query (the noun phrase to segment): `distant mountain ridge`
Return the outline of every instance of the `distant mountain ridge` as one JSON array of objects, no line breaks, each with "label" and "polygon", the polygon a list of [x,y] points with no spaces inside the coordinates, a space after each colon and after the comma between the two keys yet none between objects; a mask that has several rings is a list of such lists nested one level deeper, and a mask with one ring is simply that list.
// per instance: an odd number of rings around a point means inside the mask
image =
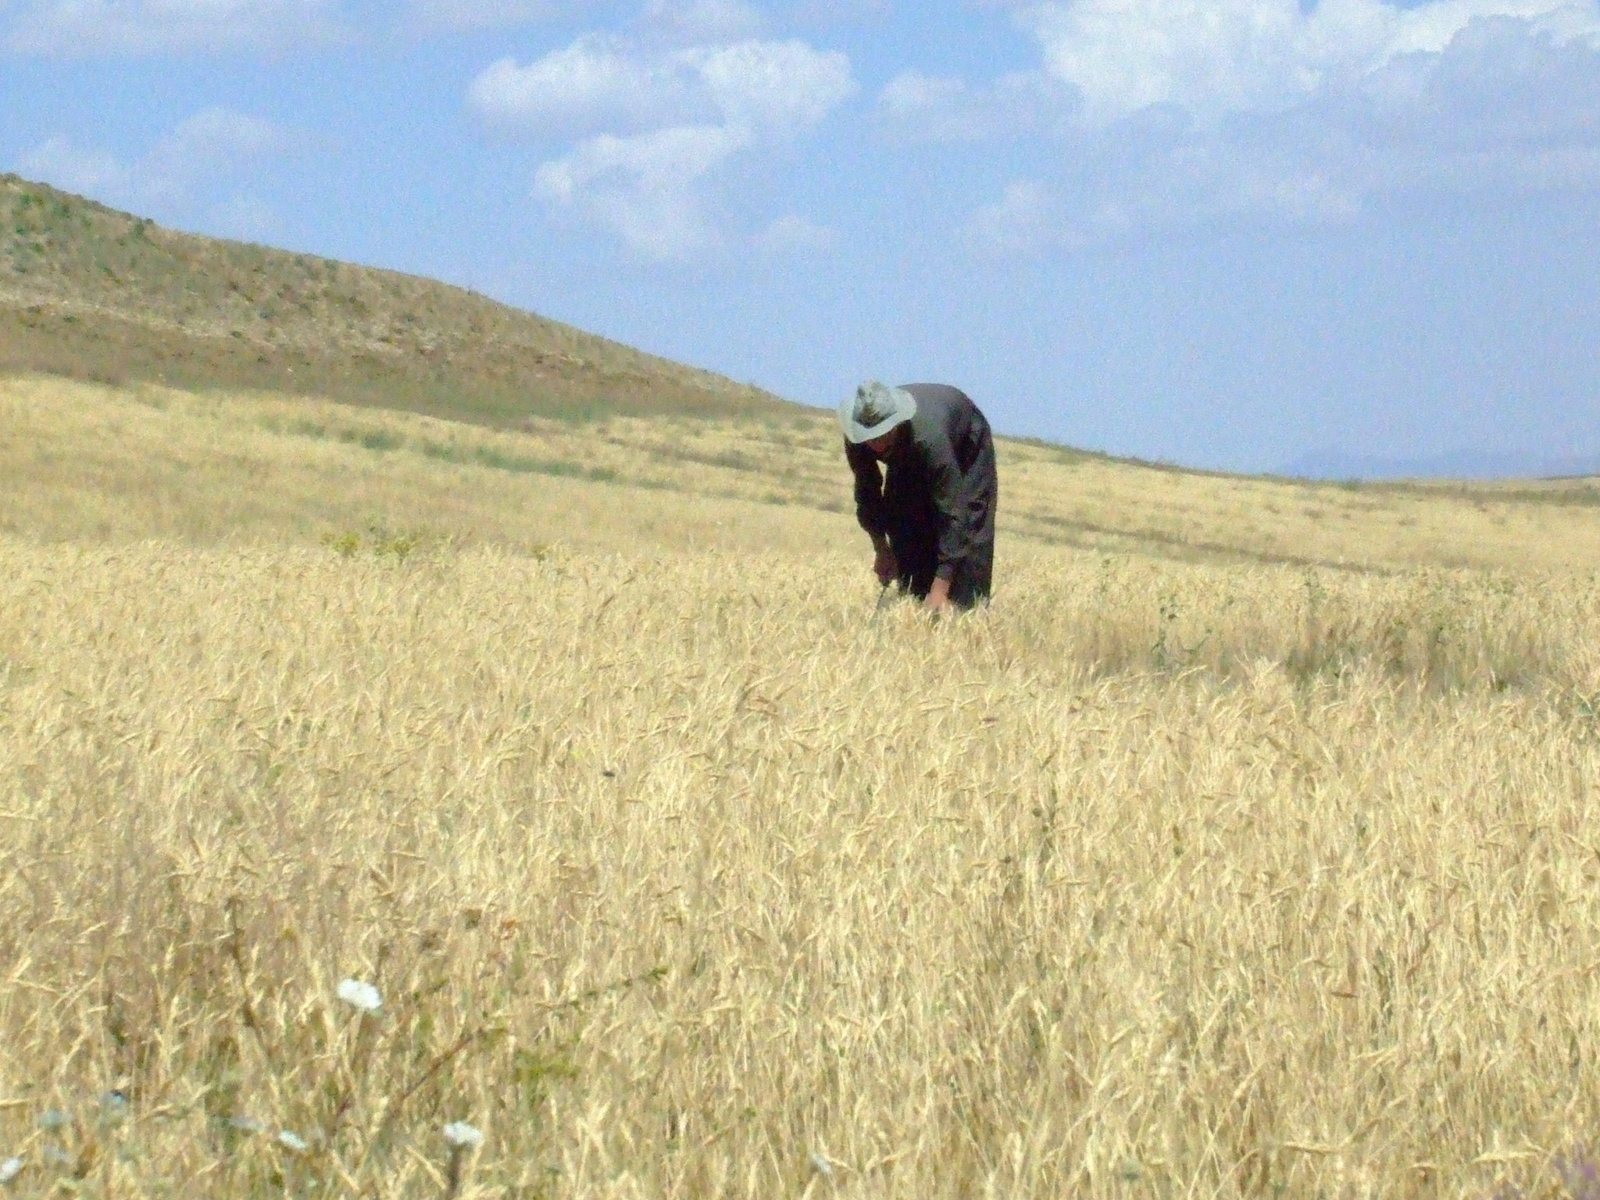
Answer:
[{"label": "distant mountain ridge", "polygon": [[800,408],[754,387],[664,359],[434,280],[248,244],[175,232],[152,222],[12,175],[0,175],[0,371],[34,371],[114,382],[161,381],[180,386],[240,388],[316,394],[337,400],[503,426],[528,418],[661,413],[720,415],[799,412]]},{"label": "distant mountain ridge", "polygon": [[1324,480],[1468,479],[1473,480],[1552,478],[1600,475],[1600,454],[1576,456],[1553,456],[1534,451],[1494,451],[1462,450],[1426,457],[1389,457],[1359,454],[1338,450],[1320,450],[1303,455],[1273,473],[1287,477]]}]

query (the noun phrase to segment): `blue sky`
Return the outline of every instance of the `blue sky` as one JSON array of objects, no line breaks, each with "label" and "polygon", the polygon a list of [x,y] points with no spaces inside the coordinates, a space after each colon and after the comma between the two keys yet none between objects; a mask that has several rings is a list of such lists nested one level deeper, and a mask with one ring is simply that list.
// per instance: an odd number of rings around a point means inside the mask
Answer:
[{"label": "blue sky", "polygon": [[951,381],[968,390],[1002,430],[1193,465],[1270,470],[1315,453],[1406,460],[1496,454],[1531,463],[1600,455],[1600,0],[948,0],[631,0],[0,0],[0,166],[173,224],[432,275],[810,403],[832,404],[863,378]]}]

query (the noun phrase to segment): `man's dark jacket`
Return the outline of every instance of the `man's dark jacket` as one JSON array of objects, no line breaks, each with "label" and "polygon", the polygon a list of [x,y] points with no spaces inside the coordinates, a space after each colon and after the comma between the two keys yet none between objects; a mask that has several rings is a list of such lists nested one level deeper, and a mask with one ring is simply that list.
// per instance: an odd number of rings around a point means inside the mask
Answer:
[{"label": "man's dark jacket", "polygon": [[936,384],[905,385],[918,404],[914,418],[895,430],[895,442],[885,454],[886,479],[878,457],[864,444],[845,444],[854,479],[858,521],[869,534],[886,535],[898,561],[900,588],[920,598],[927,595],[935,577],[950,579],[950,598],[964,608],[990,596],[998,483],[991,432],[985,417],[967,395],[953,387]]}]

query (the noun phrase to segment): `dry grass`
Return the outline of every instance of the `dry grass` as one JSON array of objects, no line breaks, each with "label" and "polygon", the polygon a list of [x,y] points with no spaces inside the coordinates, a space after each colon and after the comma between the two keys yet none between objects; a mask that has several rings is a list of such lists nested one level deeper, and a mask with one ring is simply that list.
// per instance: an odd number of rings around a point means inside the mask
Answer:
[{"label": "dry grass", "polygon": [[[436,549],[401,562],[314,549],[0,544],[0,794],[4,794],[0,1152],[22,1153],[27,1191],[68,1179],[89,1195],[443,1194],[447,1119],[486,1129],[469,1184],[484,1196],[1465,1195],[1529,1171],[1597,1127],[1591,1079],[1600,1045],[1595,689],[1600,597],[1576,580],[1503,594],[1473,576],[1322,581],[1353,623],[1340,654],[1320,656],[1300,571],[1098,563],[1071,556],[1008,568],[1006,603],[972,619],[931,627],[903,606],[875,616],[856,561],[829,558],[797,580],[787,559],[695,555],[650,559]],[[1174,662],[1161,593],[1208,620],[1227,660]],[[1464,618],[1430,661],[1431,618],[1409,626],[1419,658],[1395,658],[1383,630],[1424,609]],[[365,1020],[333,996],[344,976],[376,982],[385,1006]],[[1511,644],[1538,646],[1517,672],[1491,666]]]},{"label": "dry grass", "polygon": [[[610,440],[634,429],[640,439],[657,440],[679,423],[615,421],[590,428],[540,421],[532,433],[510,434],[405,414],[377,413],[322,402],[262,396],[198,396],[163,388],[116,389],[36,378],[0,382],[0,530],[43,541],[172,538],[193,542],[286,541],[309,544],[351,534],[367,546],[399,536],[423,545],[484,541],[527,548],[558,542],[595,549],[763,546],[808,554],[858,538],[834,512],[784,509],[793,488],[781,495],[753,473],[646,454]],[[836,470],[807,501],[841,507],[849,500],[849,480]],[[684,420],[687,449],[703,422]]]},{"label": "dry grass", "polygon": [[1312,483],[1145,467],[1062,450],[1020,444],[1012,448],[1007,483],[1018,500],[1010,512],[1018,534],[1113,552],[1136,551],[1163,556],[1386,568],[1437,565],[1533,570],[1600,567],[1600,488],[1593,479],[1492,484],[1441,485]]},{"label": "dry grass", "polygon": [[[1290,485],[1128,474],[1189,495],[1180,505],[1047,448],[1008,445],[998,602],[986,613],[933,625],[902,604],[876,611],[861,538],[842,511],[846,482],[826,427],[610,421],[585,436],[543,424],[516,435],[271,399],[92,389],[31,380],[0,391],[0,808],[0,1161],[21,1157],[14,1192],[95,1196],[942,1197],[1486,1196],[1504,1178],[1550,1187],[1556,1155],[1600,1129],[1600,828],[1591,791],[1600,765],[1600,591],[1592,572],[1551,567],[1557,532],[1584,546],[1589,507],[1525,496],[1494,501],[1552,526],[1551,542],[1508,547],[1504,570],[1404,565],[1419,549],[1372,522],[1359,569],[1242,560],[1271,552],[1237,530],[1241,499],[1304,494]],[[1052,544],[1023,517],[1128,496],[1114,536],[1202,562]],[[1385,500],[1435,521],[1440,558],[1483,545],[1478,498],[1396,490]],[[384,1001],[369,1017],[336,997],[346,977],[375,984]],[[453,1152],[441,1130],[462,1119],[485,1131],[481,1148]]]},{"label": "dry grass", "polygon": [[[862,539],[847,514],[852,502],[836,428],[827,414],[796,413],[739,421],[683,417],[617,417],[586,424],[524,418],[518,430],[494,430],[424,417],[265,394],[191,394],[159,387],[108,388],[37,377],[0,381],[0,529],[42,539],[315,540],[326,533],[388,528],[428,540],[464,538],[516,544],[565,542],[602,548],[742,546],[812,552],[859,549]],[[1593,481],[1443,488],[1319,485],[1151,468],[1034,444],[1001,441],[1001,533],[1018,556],[1064,548],[1198,561],[1285,563],[1373,571],[1468,565],[1521,573],[1600,568],[1600,490]]]}]

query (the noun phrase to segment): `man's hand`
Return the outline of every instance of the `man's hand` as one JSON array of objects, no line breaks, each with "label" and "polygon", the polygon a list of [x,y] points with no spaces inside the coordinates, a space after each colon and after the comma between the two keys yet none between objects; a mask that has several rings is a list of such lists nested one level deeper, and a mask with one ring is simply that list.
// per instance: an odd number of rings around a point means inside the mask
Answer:
[{"label": "man's hand", "polygon": [[942,612],[951,606],[949,601],[950,579],[937,576],[933,581],[928,594],[924,602],[924,607],[931,612]]},{"label": "man's hand", "polygon": [[899,571],[897,559],[887,540],[874,543],[875,547],[874,572],[880,584],[886,586],[898,577]]}]

